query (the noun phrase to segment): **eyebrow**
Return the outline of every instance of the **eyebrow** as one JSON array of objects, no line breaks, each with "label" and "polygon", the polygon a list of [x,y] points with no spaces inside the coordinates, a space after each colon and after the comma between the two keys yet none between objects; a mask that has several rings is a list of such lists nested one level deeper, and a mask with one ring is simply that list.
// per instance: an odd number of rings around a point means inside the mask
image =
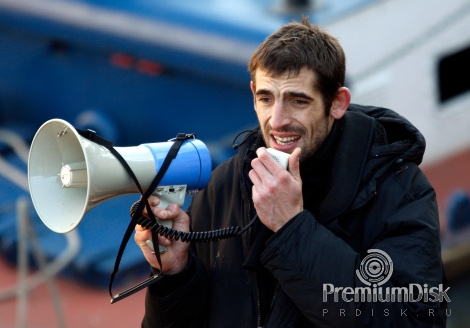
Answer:
[{"label": "eyebrow", "polygon": [[288,92],[287,95],[291,97],[302,98],[307,99],[311,101],[315,100],[310,96],[302,92]]},{"label": "eyebrow", "polygon": [[[287,96],[292,97],[302,98],[307,99],[311,101],[312,101],[315,99],[310,96],[302,92],[301,92],[289,91],[291,92],[287,92]],[[272,92],[266,89],[261,89],[256,91],[256,95],[271,95],[272,93]]]},{"label": "eyebrow", "polygon": [[264,95],[268,94],[268,95],[272,94],[272,92],[266,89],[260,89],[256,91],[256,95]]}]

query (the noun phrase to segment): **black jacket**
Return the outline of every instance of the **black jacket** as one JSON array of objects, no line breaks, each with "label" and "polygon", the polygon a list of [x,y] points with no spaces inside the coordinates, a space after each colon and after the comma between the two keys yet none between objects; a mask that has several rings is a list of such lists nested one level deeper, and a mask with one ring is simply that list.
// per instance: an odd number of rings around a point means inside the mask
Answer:
[{"label": "black jacket", "polygon": [[[436,298],[429,296],[427,302],[399,299],[385,301],[387,288],[404,297],[406,289],[414,291],[414,300],[418,297],[418,286],[437,289],[444,280],[440,249],[438,212],[433,188],[419,168],[425,148],[425,142],[420,132],[405,119],[389,109],[351,105],[341,122],[326,188],[320,202],[300,213],[274,234],[257,221],[243,236],[220,241],[193,245],[187,268],[179,274],[165,277],[148,289],[143,327],[366,327],[428,327],[445,325],[445,302],[431,302]],[[234,226],[244,227],[251,221],[255,213],[250,194],[252,185],[247,175],[254,152],[262,143],[258,133],[254,133],[239,149],[238,154],[216,168],[206,189],[195,195],[189,211],[193,231],[208,231]],[[370,289],[371,299],[359,298]],[[388,264],[384,251],[394,263]],[[387,281],[381,285],[380,279]]]}]

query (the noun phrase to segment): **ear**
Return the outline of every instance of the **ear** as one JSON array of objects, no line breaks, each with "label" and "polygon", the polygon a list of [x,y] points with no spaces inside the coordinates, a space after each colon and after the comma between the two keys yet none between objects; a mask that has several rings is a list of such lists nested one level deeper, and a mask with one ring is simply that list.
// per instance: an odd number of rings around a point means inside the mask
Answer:
[{"label": "ear", "polygon": [[351,94],[349,89],[345,87],[340,87],[342,88],[339,88],[330,108],[330,114],[334,119],[338,119],[342,118],[346,111],[349,106],[351,98]]},{"label": "ear", "polygon": [[250,81],[250,87],[254,97],[255,94],[255,85],[253,81]]},{"label": "ear", "polygon": [[255,85],[253,81],[250,81],[250,86],[253,96],[254,109],[256,110],[256,100],[255,95],[256,89]]}]

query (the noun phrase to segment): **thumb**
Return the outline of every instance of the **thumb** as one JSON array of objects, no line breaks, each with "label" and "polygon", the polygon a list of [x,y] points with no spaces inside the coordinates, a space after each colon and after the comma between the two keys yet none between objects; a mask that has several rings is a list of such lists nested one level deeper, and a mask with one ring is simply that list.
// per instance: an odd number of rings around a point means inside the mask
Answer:
[{"label": "thumb", "polygon": [[301,147],[300,149],[299,147],[294,150],[289,158],[289,162],[288,169],[292,176],[296,178],[296,179],[300,179],[300,161]]}]

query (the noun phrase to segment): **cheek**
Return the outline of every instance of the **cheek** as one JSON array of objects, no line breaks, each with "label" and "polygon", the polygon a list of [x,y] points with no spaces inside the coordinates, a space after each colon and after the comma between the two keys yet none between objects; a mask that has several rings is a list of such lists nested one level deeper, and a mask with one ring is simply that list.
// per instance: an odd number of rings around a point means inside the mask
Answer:
[{"label": "cheek", "polygon": [[267,112],[262,112],[264,111],[257,110],[256,113],[257,117],[259,122],[262,127],[266,125],[267,124],[269,120],[269,116]]},{"label": "cheek", "polygon": [[319,122],[318,121],[313,132],[314,134],[314,139],[325,139],[328,134],[328,122],[327,120],[323,120]]}]

